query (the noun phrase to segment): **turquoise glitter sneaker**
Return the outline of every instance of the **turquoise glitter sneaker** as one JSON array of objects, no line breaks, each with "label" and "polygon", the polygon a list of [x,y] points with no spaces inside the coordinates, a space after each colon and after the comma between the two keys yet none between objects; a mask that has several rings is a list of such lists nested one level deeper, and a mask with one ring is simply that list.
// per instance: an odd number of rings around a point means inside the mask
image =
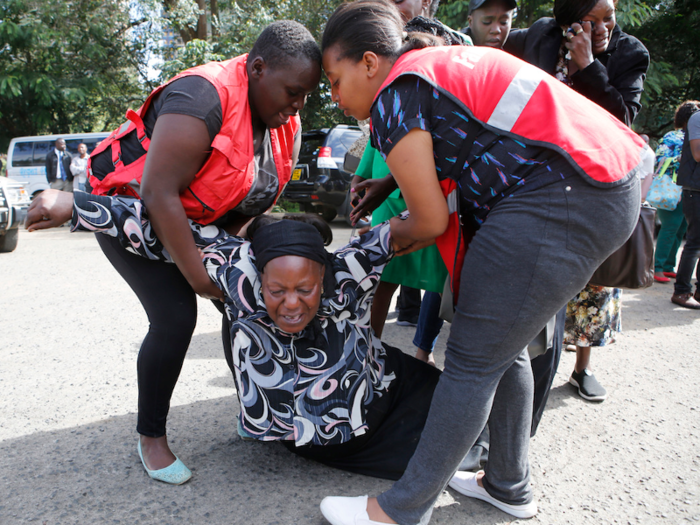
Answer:
[{"label": "turquoise glitter sneaker", "polygon": [[183,462],[176,457],[176,460],[170,466],[157,470],[151,470],[147,467],[142,454],[140,439],[139,439],[137,447],[142,464],[147,473],[152,479],[175,485],[180,485],[188,481],[192,476],[191,471],[185,466]]}]

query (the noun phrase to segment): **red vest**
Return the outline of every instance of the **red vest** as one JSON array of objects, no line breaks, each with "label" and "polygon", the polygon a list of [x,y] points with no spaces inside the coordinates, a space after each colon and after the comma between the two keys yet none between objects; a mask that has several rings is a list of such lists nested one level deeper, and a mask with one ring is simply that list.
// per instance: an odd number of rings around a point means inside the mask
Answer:
[{"label": "red vest", "polygon": [[[240,203],[249,192],[255,179],[255,169],[251,113],[248,101],[248,79],[246,69],[247,54],[224,62],[213,62],[187,70],[173,78],[170,82],[186,76],[194,75],[203,77],[215,87],[220,98],[222,110],[222,127],[212,142],[212,152],[189,186],[180,196],[187,217],[201,224],[208,224],[220,217]],[[147,152],[150,141],[146,134],[142,118],[155,95],[168,84],[164,84],[154,90],[138,111],[128,110],[126,114],[128,121],[115,131],[97,147],[92,156],[110,148],[115,169],[101,180],[94,176],[88,163],[89,180],[95,194],[118,194],[138,196],[133,183],[140,184],[146,155],[127,165],[121,162],[120,139],[135,129],[143,147]],[[286,125],[269,130],[274,161],[276,166],[279,184],[278,197],[291,176],[294,138],[301,126],[299,117],[294,115]]]},{"label": "red vest", "polygon": [[[529,144],[543,146],[556,151],[563,155],[577,172],[594,185],[603,186],[619,184],[636,174],[641,167],[641,152],[644,146],[644,141],[614,116],[547,73],[502,51],[487,47],[445,46],[412,51],[401,56],[394,65],[378,94],[401,75],[409,74],[418,76],[460,104],[469,115],[490,130]],[[452,278],[452,286],[455,298],[465,250],[465,240],[460,231],[457,189],[456,183],[449,179],[440,182],[449,205],[450,217],[447,231],[435,240]]]}]

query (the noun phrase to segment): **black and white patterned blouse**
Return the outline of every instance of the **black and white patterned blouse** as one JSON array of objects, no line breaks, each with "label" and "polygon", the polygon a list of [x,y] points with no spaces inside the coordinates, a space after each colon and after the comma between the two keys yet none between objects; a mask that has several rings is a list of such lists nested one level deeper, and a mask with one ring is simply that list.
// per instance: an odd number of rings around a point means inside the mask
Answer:
[{"label": "black and white patterned blouse", "polygon": [[[396,375],[385,369],[385,349],[370,328],[370,312],[373,295],[384,267],[393,256],[388,223],[382,224],[335,252],[333,263],[336,287],[333,294],[326,293],[315,319],[299,334],[289,334],[279,329],[268,315],[262,297],[260,276],[255,266],[250,242],[231,235],[214,226],[204,226],[190,222],[196,245],[203,250],[205,266],[212,280],[224,291],[227,316],[231,322],[231,337],[236,386],[241,409],[241,424],[248,433],[260,440],[294,440],[297,446],[309,444],[319,445],[343,443],[366,432],[366,407],[386,392]],[[172,262],[170,256],[156,237],[141,201],[127,197],[105,197],[76,192],[71,230],[94,231],[116,237],[127,250],[150,259]]]}]

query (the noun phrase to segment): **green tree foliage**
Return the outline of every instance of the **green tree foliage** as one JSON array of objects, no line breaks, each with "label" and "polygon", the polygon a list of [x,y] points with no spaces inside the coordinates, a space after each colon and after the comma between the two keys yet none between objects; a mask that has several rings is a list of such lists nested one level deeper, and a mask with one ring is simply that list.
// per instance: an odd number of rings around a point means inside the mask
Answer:
[{"label": "green tree foliage", "polygon": [[[159,33],[166,25],[174,29],[187,45],[173,52],[165,52],[159,81],[163,81],[188,68],[213,60],[223,60],[248,52],[262,29],[276,19],[293,19],[305,25],[319,41],[328,16],[343,0],[1,0],[0,5],[0,152],[12,136],[33,134],[107,130],[121,123],[127,107],[138,107],[147,93],[158,83],[147,78],[149,57]],[[638,37],[649,48],[652,59],[643,100],[644,108],[634,127],[657,138],[670,127],[674,108],[685,99],[700,99],[700,0],[661,0],[655,4],[642,0],[618,0],[617,19],[624,30]],[[353,121],[339,113],[330,99],[330,89],[324,76],[318,90],[309,97],[302,118],[305,129],[331,126],[336,123]],[[520,0],[514,27],[527,27],[540,17],[552,15],[552,0]],[[468,0],[442,0],[436,16],[454,29],[467,25]]]},{"label": "green tree foliage", "polygon": [[689,99],[700,100],[700,0],[666,0],[654,7],[653,14],[638,27],[629,31],[642,40],[649,50],[653,61],[649,76],[645,85],[644,108],[636,122],[636,127],[656,139],[672,128],[673,115],[677,106],[684,101]]},{"label": "green tree foliage", "polygon": [[173,59],[164,62],[161,68],[160,80],[161,84],[185,70],[205,63],[225,60],[224,56],[214,52],[213,46],[206,41],[198,39],[189,40],[182,48],[179,48]]},{"label": "green tree foliage", "polygon": [[[684,101],[690,99],[700,99],[700,0],[662,0],[656,4],[642,0],[619,0],[616,5],[617,21],[624,31],[638,37],[650,51],[651,63],[645,83],[645,92],[642,99],[643,108],[633,126],[637,131],[647,133],[653,138],[658,138],[671,128],[675,108]],[[536,20],[544,16],[552,16],[553,1],[533,0],[519,0],[517,15],[512,27],[517,28],[528,27]],[[455,29],[467,26],[468,0],[442,0],[437,17]]]},{"label": "green tree foliage", "polygon": [[[263,28],[275,20],[288,19],[297,21],[309,29],[316,39],[320,41],[323,28],[329,16],[342,0],[293,0],[241,1],[219,0],[216,4],[218,14],[214,15],[214,9],[210,6],[208,13],[211,30],[207,41],[199,40],[188,40],[184,47],[178,49],[173,59],[165,62],[162,68],[161,80],[165,80],[185,69],[214,60],[224,60],[248,52]],[[338,123],[354,123],[354,119],[342,115],[330,100],[330,88],[324,76],[319,88],[308,97],[306,105],[301,114],[304,129],[313,129],[331,126]],[[198,17],[192,16],[194,0],[168,0],[169,7],[165,10],[169,21],[173,20],[173,10],[177,9],[183,14],[178,25],[173,27],[182,35],[189,35],[198,21]]]},{"label": "green tree foliage", "polygon": [[0,4],[0,151],[4,150],[11,137],[26,135],[108,130],[121,123],[126,108],[142,101],[145,86],[140,80],[146,72],[145,42],[137,31],[140,22],[129,19],[123,0],[3,0]]},{"label": "green tree foliage", "polygon": [[153,0],[147,0],[150,10],[155,11],[162,9],[163,17],[167,20],[167,24],[173,29],[179,33],[185,44],[194,39],[206,40],[206,30],[202,34],[198,34],[199,18],[200,7],[199,3],[193,0],[162,0],[162,2]]}]

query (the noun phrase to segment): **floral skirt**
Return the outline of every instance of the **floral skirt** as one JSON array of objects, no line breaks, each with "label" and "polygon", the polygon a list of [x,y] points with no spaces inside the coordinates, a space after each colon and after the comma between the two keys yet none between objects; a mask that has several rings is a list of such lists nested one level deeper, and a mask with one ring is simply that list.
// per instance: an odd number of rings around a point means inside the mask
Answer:
[{"label": "floral skirt", "polygon": [[564,343],[584,347],[593,347],[609,345],[615,341],[615,334],[621,331],[621,301],[622,289],[588,285],[578,295],[567,304],[567,313],[565,325]]}]

